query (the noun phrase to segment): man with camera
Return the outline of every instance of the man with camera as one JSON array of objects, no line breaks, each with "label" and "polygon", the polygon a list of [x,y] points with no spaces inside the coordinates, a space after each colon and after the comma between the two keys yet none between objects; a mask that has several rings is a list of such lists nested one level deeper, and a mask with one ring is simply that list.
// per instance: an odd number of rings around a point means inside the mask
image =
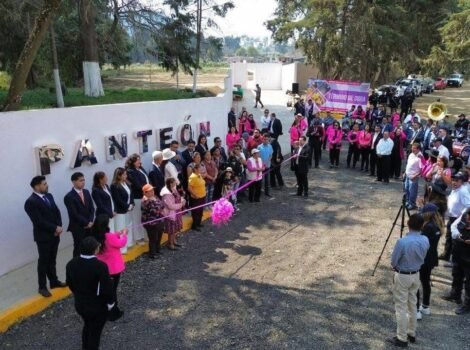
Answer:
[{"label": "man with camera", "polygon": [[[458,315],[470,313],[470,209],[467,209],[451,226],[453,245],[453,249],[452,286],[451,292],[443,297],[444,300],[456,302],[459,305],[454,312]],[[465,288],[465,297],[462,305],[462,289]]]},{"label": "man with camera", "polygon": [[427,236],[421,235],[421,230],[424,224],[424,220],[421,214],[414,214],[409,217],[408,224],[409,231],[407,235],[397,241],[392,254],[391,264],[394,271],[393,295],[394,299],[397,324],[397,335],[387,341],[398,347],[408,347],[408,340],[413,344],[416,340],[416,332],[417,320],[416,316],[417,292],[420,286],[419,271],[424,262],[428,250],[430,246]]}]

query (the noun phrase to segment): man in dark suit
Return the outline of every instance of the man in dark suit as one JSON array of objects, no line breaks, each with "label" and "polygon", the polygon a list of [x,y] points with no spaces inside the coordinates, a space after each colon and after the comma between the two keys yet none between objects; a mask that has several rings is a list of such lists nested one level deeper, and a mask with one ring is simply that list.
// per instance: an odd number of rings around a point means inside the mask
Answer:
[{"label": "man in dark suit", "polygon": [[49,297],[52,295],[47,288],[47,279],[49,279],[50,289],[66,287],[66,284],[58,280],[56,272],[56,260],[58,248],[60,241],[60,235],[63,231],[62,226],[61,214],[55,203],[52,195],[48,193],[48,185],[44,176],[36,176],[31,181],[30,185],[34,191],[30,197],[25,202],[24,208],[33,224],[33,230],[34,240],[37,245],[39,257],[37,270],[38,274],[39,294],[45,297]]},{"label": "man in dark suit", "polygon": [[301,136],[299,139],[299,147],[296,153],[295,161],[294,165],[296,178],[297,178],[297,196],[301,196],[308,197],[308,177],[309,163],[310,150],[305,136]]},{"label": "man in dark suit", "polygon": [[[160,192],[165,185],[165,178],[160,166],[163,160],[163,156],[161,151],[155,151],[152,155],[153,160],[151,172],[150,170],[149,174],[149,178],[150,184],[154,187],[155,193],[159,198],[160,196]],[[183,151],[183,155],[184,157],[184,153]]]},{"label": "man in dark suit", "polygon": [[376,167],[377,163],[377,155],[376,151],[377,145],[381,138],[382,138],[381,128],[380,124],[375,126],[375,131],[372,137],[371,149],[370,154],[370,175],[368,176],[375,176]]},{"label": "man in dark suit", "polygon": [[[228,161],[228,157],[227,153],[222,145],[222,141],[220,137],[215,137],[214,140],[214,146],[210,149],[212,155],[213,150],[217,148],[220,150],[220,153],[224,163],[225,163]],[[201,157],[203,156],[202,154]]]},{"label": "man in dark suit", "polygon": [[[195,148],[196,144],[194,140],[189,140],[187,144],[187,148],[182,152],[182,157],[186,165],[186,166],[192,163],[193,161],[193,157],[195,150]],[[184,169],[185,171],[186,173],[186,169]]]},{"label": "man in dark suit", "polygon": [[271,120],[268,127],[268,130],[272,138],[277,139],[281,135],[283,135],[282,128],[282,124],[280,120],[276,118],[276,114],[275,113],[271,113]]},{"label": "man in dark suit", "polygon": [[231,127],[237,127],[236,123],[236,119],[235,108],[233,107],[231,107],[230,112],[228,114],[228,129],[229,131]]},{"label": "man in dark suit", "polygon": [[[108,318],[108,311],[113,308],[115,301],[113,295],[113,288],[107,265],[96,258],[100,245],[94,237],[88,236],[80,243],[80,256],[75,257],[66,265],[66,280],[74,296],[76,312],[82,317],[84,324],[82,335],[82,348],[88,350],[99,349],[101,333]],[[122,312],[114,318],[114,320],[122,316]]]},{"label": "man in dark suit", "polygon": [[67,230],[73,233],[72,234],[74,243],[73,253],[73,257],[79,256],[79,247],[82,240],[87,236],[91,234],[91,228],[93,225],[95,211],[93,202],[89,191],[84,188],[85,184],[85,179],[83,174],[79,172],[75,172],[71,177],[73,187],[71,191],[64,196],[64,201],[69,217],[69,225]]}]

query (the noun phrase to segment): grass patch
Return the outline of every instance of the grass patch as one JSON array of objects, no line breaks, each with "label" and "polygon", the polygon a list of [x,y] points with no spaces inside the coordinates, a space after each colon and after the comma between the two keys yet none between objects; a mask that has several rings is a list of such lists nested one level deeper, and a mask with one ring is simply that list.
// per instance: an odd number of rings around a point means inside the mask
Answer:
[{"label": "grass patch", "polygon": [[[195,95],[188,89],[182,89],[178,91],[175,89],[160,89],[156,90],[138,89],[105,89],[105,96],[97,98],[91,98],[83,95],[83,90],[78,88],[68,88],[66,97],[64,95],[64,102],[66,107],[109,104],[152,101],[159,101],[181,99],[186,99],[202,97],[210,97],[215,95],[209,91],[205,90],[198,91]],[[56,100],[55,93],[48,90],[50,89],[36,89],[25,91],[22,98],[21,110],[52,108],[56,108]],[[7,94],[7,90],[0,90],[0,105],[2,105]]]}]

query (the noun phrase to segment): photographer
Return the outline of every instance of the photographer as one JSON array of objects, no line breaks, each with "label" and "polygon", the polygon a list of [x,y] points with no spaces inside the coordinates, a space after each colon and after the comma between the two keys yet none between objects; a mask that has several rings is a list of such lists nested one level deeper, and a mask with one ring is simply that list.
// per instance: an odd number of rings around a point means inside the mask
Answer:
[{"label": "photographer", "polygon": [[[465,213],[463,214],[451,225],[451,229],[453,241],[453,261],[452,276],[453,276],[451,292],[447,295],[443,296],[443,300],[454,301],[459,305],[455,312],[458,315],[470,313],[470,209],[466,209]],[[463,304],[462,303],[461,296],[463,287],[465,287],[465,296]]]},{"label": "photographer", "polygon": [[396,346],[405,347],[408,345],[408,340],[413,343],[416,341],[417,311],[416,313],[417,293],[420,283],[419,272],[424,262],[428,250],[430,246],[428,238],[420,233],[424,224],[424,218],[419,214],[414,214],[409,217],[408,223],[409,233],[405,236],[397,241],[392,254],[391,265],[395,272],[394,276],[393,293],[397,323],[397,335],[388,341]]}]

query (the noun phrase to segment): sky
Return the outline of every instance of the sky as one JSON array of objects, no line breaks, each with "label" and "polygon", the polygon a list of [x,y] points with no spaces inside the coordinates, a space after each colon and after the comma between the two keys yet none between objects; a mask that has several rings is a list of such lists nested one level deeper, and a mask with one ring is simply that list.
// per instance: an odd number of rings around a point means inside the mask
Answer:
[{"label": "sky", "polygon": [[[219,36],[240,36],[245,35],[255,37],[267,37],[271,36],[271,32],[267,30],[263,23],[269,19],[271,19],[276,8],[277,0],[233,0],[235,7],[234,9],[230,10],[225,18],[216,19],[222,33],[218,33]],[[223,2],[219,0],[218,2]]]}]

